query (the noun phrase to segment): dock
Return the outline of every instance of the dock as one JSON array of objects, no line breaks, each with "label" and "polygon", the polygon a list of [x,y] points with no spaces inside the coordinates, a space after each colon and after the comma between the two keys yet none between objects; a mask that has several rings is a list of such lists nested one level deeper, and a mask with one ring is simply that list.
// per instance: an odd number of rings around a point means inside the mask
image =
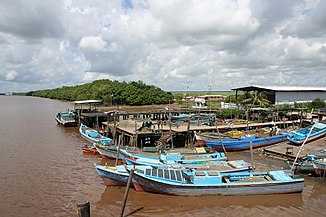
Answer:
[{"label": "dock", "polygon": [[[121,138],[123,144],[129,144],[130,146],[138,144],[142,147],[155,144],[155,146],[164,145],[169,143],[172,147],[191,147],[195,146],[195,132],[225,132],[231,130],[240,130],[260,128],[278,126],[281,128],[285,128],[293,125],[294,126],[299,123],[296,121],[285,121],[273,122],[255,123],[251,122],[238,124],[233,124],[214,122],[211,126],[206,123],[199,122],[191,123],[189,121],[183,122],[171,122],[168,120],[163,121],[159,120],[143,119],[136,119],[130,118],[126,120],[122,120],[111,122],[109,121],[101,123],[105,126],[105,132],[107,135],[111,135],[115,143],[118,144]],[[152,123],[148,126],[144,126],[144,123],[148,123]]]},{"label": "dock", "polygon": [[[301,146],[297,146],[292,144],[288,141],[280,143],[274,145],[263,148],[263,153],[267,156],[277,159],[287,161],[294,161],[298,153]],[[306,155],[310,153],[315,153],[322,149],[325,149],[326,147],[325,137],[323,137],[319,139],[305,144],[298,157],[298,161],[303,161],[306,159]]]}]

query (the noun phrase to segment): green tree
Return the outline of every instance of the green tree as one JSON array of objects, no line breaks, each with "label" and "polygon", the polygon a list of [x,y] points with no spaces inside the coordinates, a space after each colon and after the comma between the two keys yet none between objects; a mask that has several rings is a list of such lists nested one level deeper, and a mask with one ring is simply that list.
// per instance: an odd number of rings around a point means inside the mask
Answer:
[{"label": "green tree", "polygon": [[64,87],[46,90],[42,90],[34,91],[27,93],[28,95],[63,100],[71,101],[80,100],[86,100],[91,99],[102,100],[103,104],[116,104],[139,105],[161,104],[165,104],[172,100],[174,96],[170,93],[164,91],[159,88],[152,85],[147,85],[141,81],[133,81],[129,83],[123,82],[113,81],[106,79],[102,80],[98,80],[91,83],[69,87],[65,86]]},{"label": "green tree", "polygon": [[270,105],[270,101],[268,100],[265,92],[263,91],[256,91],[252,94],[250,93],[249,97],[241,101],[241,104],[247,105],[245,104],[257,105],[264,108],[268,107]]},{"label": "green tree", "polygon": [[318,98],[314,99],[311,103],[311,107],[315,109],[316,109],[320,108],[325,107],[325,103],[322,99]]}]

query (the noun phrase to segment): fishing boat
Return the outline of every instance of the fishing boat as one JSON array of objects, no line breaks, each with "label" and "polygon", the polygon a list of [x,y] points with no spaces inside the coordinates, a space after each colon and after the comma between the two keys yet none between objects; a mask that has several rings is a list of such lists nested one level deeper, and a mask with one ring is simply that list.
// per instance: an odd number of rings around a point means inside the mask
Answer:
[{"label": "fishing boat", "polygon": [[106,166],[96,165],[97,164],[94,165],[96,170],[103,180],[106,185],[109,186],[123,186],[127,185],[128,177],[129,179],[129,174],[124,165],[110,166],[104,165]]},{"label": "fishing boat", "polygon": [[277,135],[258,137],[250,135],[246,136],[241,136],[237,138],[233,138],[228,136],[222,135],[218,133],[201,133],[195,132],[195,134],[196,140],[200,142],[205,144],[205,145],[218,151],[223,151],[224,149],[227,151],[234,151],[249,150],[252,144],[252,148],[256,148],[266,146],[277,143],[288,140],[287,139],[287,133],[285,132],[280,133],[282,134]]},{"label": "fishing boat", "polygon": [[324,159],[318,159],[313,162],[313,167],[316,174],[323,177],[326,177],[326,158],[322,158]]},{"label": "fishing boat", "polygon": [[113,140],[100,134],[98,131],[91,128],[81,123],[79,129],[79,131],[83,138],[92,143],[110,144],[112,141]]},{"label": "fishing boat", "polygon": [[214,152],[215,153],[195,154],[181,154],[180,152],[162,153],[152,154],[154,153],[143,153],[145,152],[140,153],[130,152],[124,149],[120,149],[119,153],[121,157],[127,164],[134,165],[145,165],[160,166],[170,164],[203,164],[215,161],[228,160],[224,153]]},{"label": "fishing boat", "polygon": [[314,161],[319,160],[317,159],[322,159],[326,158],[326,149],[323,149],[315,153],[310,153],[306,155],[306,159],[303,161],[298,162],[293,167],[293,163],[294,162],[287,162],[291,169],[292,168],[292,166],[295,174],[296,173],[313,173],[315,172],[314,167]]},{"label": "fishing boat", "polygon": [[[186,169],[196,169],[197,171],[206,170],[218,170],[222,173],[228,173],[246,171],[251,171],[251,166],[247,163],[242,160],[236,160],[234,161],[222,161],[216,162],[212,164],[206,165],[191,164],[185,165],[186,164],[181,164],[161,165],[161,168]],[[109,166],[107,165],[103,166],[94,164],[96,169],[98,173],[102,178],[107,186],[126,185],[129,175],[129,173],[126,168],[127,166],[130,170],[135,165],[125,165]],[[138,165],[138,169],[143,168],[141,169],[152,168],[152,167],[148,165]]]},{"label": "fishing boat", "polygon": [[184,170],[169,168],[157,168],[153,167],[144,169],[136,166],[132,177],[133,184],[136,190],[171,195],[193,196],[212,195],[248,195],[271,194],[289,193],[302,192],[304,185],[304,178],[292,178],[284,171],[255,172],[221,173],[217,170],[203,170],[199,171],[190,169],[188,170]]},{"label": "fishing boat", "polygon": [[137,149],[132,147],[122,146],[118,147],[117,145],[109,144],[98,144],[94,143],[94,146],[101,155],[107,158],[114,159],[116,159],[118,156],[118,159],[122,159],[120,155],[117,155],[118,149],[128,149],[133,150]]},{"label": "fishing boat", "polygon": [[252,169],[251,165],[243,160],[234,160],[230,161],[226,159],[224,154],[214,153],[218,155],[214,157],[214,154],[180,154],[180,152],[163,153],[154,154],[156,155],[143,153],[144,154],[134,154],[122,149],[120,152],[122,157],[124,161],[127,165],[138,165],[160,167],[185,168],[192,168],[210,170],[214,169],[219,170],[225,172],[236,172],[250,170]]},{"label": "fishing boat", "polygon": [[55,121],[56,119],[57,123],[62,125],[66,127],[67,126],[75,126],[77,125],[76,114],[75,112],[71,111],[65,111],[57,113],[56,117],[55,115]]},{"label": "fishing boat", "polygon": [[[300,145],[306,140],[306,143],[313,141],[325,136],[326,134],[326,124],[322,123],[317,123],[313,125],[299,130],[290,132],[288,135],[288,139],[290,142],[291,143],[296,145]],[[309,138],[308,136],[309,134]]]},{"label": "fishing boat", "polygon": [[[145,155],[155,157],[158,155],[156,154],[162,152],[169,153],[174,152],[178,152],[182,154],[191,154],[208,153],[212,149],[208,148],[182,148],[170,149],[166,148],[150,147],[145,147],[141,148],[126,146],[120,146],[119,149],[127,151],[130,155],[131,153],[136,154]],[[110,144],[95,144],[94,142],[94,146],[101,155],[107,158],[116,159],[117,155],[118,146]],[[117,158],[122,159],[120,155]]]},{"label": "fishing boat", "polygon": [[94,145],[93,145],[86,144],[82,146],[82,149],[83,153],[88,154],[92,154],[94,155],[99,154],[99,153],[95,147]]}]

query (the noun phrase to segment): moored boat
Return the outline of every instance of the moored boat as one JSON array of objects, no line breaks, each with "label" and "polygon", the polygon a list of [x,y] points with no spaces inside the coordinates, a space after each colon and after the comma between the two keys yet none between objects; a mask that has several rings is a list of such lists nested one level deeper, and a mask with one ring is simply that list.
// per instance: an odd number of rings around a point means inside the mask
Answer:
[{"label": "moored boat", "polygon": [[290,132],[288,135],[288,139],[292,144],[299,145],[303,144],[303,143],[306,139],[306,143],[316,140],[326,135],[326,124],[322,123],[317,123],[313,125],[305,128]]},{"label": "moored boat", "polygon": [[[219,170],[220,173],[230,173],[234,172],[234,173],[242,171],[251,171],[251,166],[247,163],[242,160],[236,160],[234,161],[221,161],[206,165],[190,164],[187,165],[183,164],[165,165],[161,165],[161,168],[185,169],[190,169],[199,171],[206,170],[204,171],[211,170]],[[98,173],[102,178],[107,186],[126,185],[128,180],[129,174],[126,168],[131,169],[135,165],[125,165],[109,166],[107,165],[103,166],[94,164],[95,167]],[[153,168],[148,165],[138,165],[137,168],[140,169]]]},{"label": "moored boat", "polygon": [[66,127],[67,126],[75,126],[77,125],[76,114],[75,112],[71,111],[65,111],[57,113],[56,118],[55,116],[55,121],[56,119],[57,123],[62,125]]},{"label": "moored boat", "polygon": [[326,157],[326,149],[323,149],[315,153],[310,153],[306,155],[306,159],[303,161],[298,162],[293,166],[293,165],[293,162],[287,162],[290,167],[290,168],[294,167],[293,168],[294,173],[315,173],[314,164],[314,162],[319,160],[321,159],[325,159]]},{"label": "moored boat", "polygon": [[226,160],[227,158],[224,153],[216,152],[212,153],[198,154],[182,154],[178,152],[166,153],[158,153],[154,154],[150,153],[143,153],[145,152],[139,153],[129,152],[128,150],[122,149],[120,151],[121,158],[128,164],[135,165],[145,165],[160,166],[170,164],[203,164],[208,162]]},{"label": "moored boat", "polygon": [[113,140],[109,138],[102,135],[96,130],[89,127],[81,123],[79,128],[79,132],[80,132],[83,138],[92,143],[110,144],[112,141]]},{"label": "moored boat", "polygon": [[106,166],[108,165],[103,166],[99,165],[95,165],[95,168],[98,173],[101,177],[106,185],[109,186],[122,186],[126,185],[129,177],[129,174],[124,165],[112,166]]},{"label": "moored boat", "polygon": [[252,148],[256,148],[270,145],[281,142],[287,140],[287,133],[285,132],[278,135],[267,136],[263,137],[249,136],[248,137],[244,136],[238,138],[234,138],[218,135],[220,134],[214,133],[200,133],[196,132],[195,134],[196,140],[201,142],[205,144],[205,145],[218,151],[223,151],[224,149],[227,151],[234,151],[249,150],[252,144]]},{"label": "moored boat", "polygon": [[[217,170],[215,171],[209,170],[205,171],[189,170],[181,170],[169,168],[157,168],[153,167],[144,169],[136,167],[134,168],[133,179],[133,183],[136,190],[157,193],[173,195],[193,196],[210,195],[247,195],[270,194],[289,193],[302,192],[304,185],[304,178],[292,178],[284,171],[255,172],[221,173]],[[127,170],[131,170],[128,167]]]},{"label": "moored boat", "polygon": [[[101,155],[107,158],[114,159],[116,159],[118,156],[118,159],[121,159],[120,155],[117,155],[118,149],[118,146],[111,144],[106,145],[102,144],[98,144],[94,143],[94,146]],[[128,147],[123,146],[119,148],[123,149]]]},{"label": "moored boat", "polygon": [[326,158],[322,159],[318,159],[313,162],[313,167],[316,174],[323,177],[326,177]]},{"label": "moored boat", "polygon": [[82,146],[83,153],[88,154],[92,154],[94,155],[99,154],[99,153],[95,147],[94,145],[90,145],[86,144]]}]

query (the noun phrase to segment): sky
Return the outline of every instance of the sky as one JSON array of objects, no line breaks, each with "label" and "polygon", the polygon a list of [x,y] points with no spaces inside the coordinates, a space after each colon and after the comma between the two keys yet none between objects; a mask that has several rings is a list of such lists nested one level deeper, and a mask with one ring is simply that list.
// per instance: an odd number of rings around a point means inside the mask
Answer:
[{"label": "sky", "polygon": [[239,87],[253,85],[310,86],[326,87],[326,1],[320,0],[111,0],[0,0],[0,92],[20,92],[78,85],[101,79],[107,79],[127,82],[140,80],[147,84],[156,86],[166,91],[217,90],[228,90]]}]

